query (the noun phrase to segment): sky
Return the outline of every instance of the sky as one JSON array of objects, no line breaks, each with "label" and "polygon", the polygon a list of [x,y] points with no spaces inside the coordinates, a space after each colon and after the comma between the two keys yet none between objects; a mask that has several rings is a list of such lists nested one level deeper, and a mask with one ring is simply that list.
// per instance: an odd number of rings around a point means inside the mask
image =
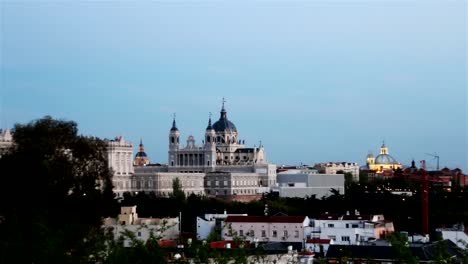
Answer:
[{"label": "sky", "polygon": [[332,161],[364,162],[370,150],[376,155],[383,141],[389,148],[390,154],[404,165],[425,160],[429,169],[435,169],[437,161],[431,154],[440,156],[440,167],[460,168],[468,172],[467,4],[462,0],[419,0],[241,1],[0,1],[0,128],[11,128],[17,123],[26,123],[45,116],[77,122],[81,134],[103,138],[122,136],[135,144],[135,154],[141,138],[151,162],[167,163],[168,137],[174,112],[183,143],[190,134],[201,144],[210,112],[217,121],[224,97],[229,119],[236,125],[241,139],[249,146],[264,144],[269,161],[281,165],[311,164]]}]

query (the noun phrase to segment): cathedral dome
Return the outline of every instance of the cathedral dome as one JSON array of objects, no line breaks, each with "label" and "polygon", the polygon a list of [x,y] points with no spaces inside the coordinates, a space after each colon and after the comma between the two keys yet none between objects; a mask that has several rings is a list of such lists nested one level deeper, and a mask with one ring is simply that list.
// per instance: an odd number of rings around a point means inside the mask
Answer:
[{"label": "cathedral dome", "polygon": [[135,158],[143,157],[147,157],[147,154],[144,152],[140,152],[142,151],[138,152],[137,152],[135,156]]},{"label": "cathedral dome", "polygon": [[393,157],[388,154],[379,154],[375,159],[375,164],[398,164],[398,163]]},{"label": "cathedral dome", "polygon": [[139,150],[136,154],[133,163],[134,166],[145,166],[149,164],[150,162],[144,150],[144,146],[142,142],[142,140],[140,140]]},{"label": "cathedral dome", "polygon": [[237,132],[237,130],[234,124],[230,121],[226,119],[221,119],[219,120],[213,124],[213,129],[217,132],[229,131],[230,132]]},{"label": "cathedral dome", "polygon": [[237,132],[237,130],[234,124],[230,121],[229,121],[227,117],[227,113],[224,107],[224,102],[220,114],[220,119],[217,121],[212,125],[213,129],[217,132]]}]

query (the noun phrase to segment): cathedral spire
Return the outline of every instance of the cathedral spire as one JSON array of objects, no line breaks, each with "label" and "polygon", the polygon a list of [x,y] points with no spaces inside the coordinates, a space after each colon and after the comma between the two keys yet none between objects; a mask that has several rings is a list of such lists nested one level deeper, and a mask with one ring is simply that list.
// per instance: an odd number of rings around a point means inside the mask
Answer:
[{"label": "cathedral spire", "polygon": [[220,120],[223,119],[227,119],[227,113],[225,107],[225,103],[226,101],[224,97],[223,96],[222,103],[222,108],[220,114]]},{"label": "cathedral spire", "polygon": [[144,152],[144,146],[142,142],[142,138],[140,138],[139,150],[140,152]]},{"label": "cathedral spire", "polygon": [[176,121],[175,118],[176,116],[174,112],[173,117],[173,121],[171,131],[178,131],[178,129],[176,125]]},{"label": "cathedral spire", "polygon": [[209,114],[209,118],[208,125],[206,129],[206,130],[210,130],[214,128],[212,126],[211,115],[211,111]]}]

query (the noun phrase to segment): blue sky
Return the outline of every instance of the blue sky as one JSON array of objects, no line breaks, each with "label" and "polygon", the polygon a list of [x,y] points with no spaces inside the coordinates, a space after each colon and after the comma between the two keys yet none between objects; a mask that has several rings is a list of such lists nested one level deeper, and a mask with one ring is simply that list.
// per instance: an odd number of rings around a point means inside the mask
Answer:
[{"label": "blue sky", "polygon": [[235,123],[242,139],[251,147],[261,141],[267,150],[269,160],[278,164],[310,164],[327,161],[351,161],[363,164],[368,151],[377,152],[384,139],[392,156],[404,164],[425,159],[429,168],[435,168],[436,161],[426,153],[438,153],[441,166],[468,170],[467,52],[466,5],[464,1],[333,0],[329,1],[107,1],[0,1],[1,21],[0,43],[1,53],[0,128],[9,127],[48,115],[78,122],[80,133],[106,138],[122,135],[136,145],[142,137],[152,162],[167,162],[168,136],[174,111],[184,140],[191,134],[201,143],[210,111],[217,120],[224,96],[229,119]]}]

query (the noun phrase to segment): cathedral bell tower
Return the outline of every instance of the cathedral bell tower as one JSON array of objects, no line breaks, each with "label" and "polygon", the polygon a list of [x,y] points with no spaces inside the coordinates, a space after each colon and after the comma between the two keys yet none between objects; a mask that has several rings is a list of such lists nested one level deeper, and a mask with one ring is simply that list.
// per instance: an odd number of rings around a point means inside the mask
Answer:
[{"label": "cathedral bell tower", "polygon": [[210,112],[210,116],[207,128],[206,127],[205,138],[204,150],[205,154],[205,164],[203,164],[207,167],[211,167],[213,170],[216,163],[216,133],[213,127],[212,128],[211,118],[211,114]]},{"label": "cathedral bell tower", "polygon": [[169,156],[168,165],[171,166],[176,166],[177,164],[177,152],[179,148],[180,140],[180,133],[176,125],[175,117],[174,116],[172,127],[169,134]]}]

